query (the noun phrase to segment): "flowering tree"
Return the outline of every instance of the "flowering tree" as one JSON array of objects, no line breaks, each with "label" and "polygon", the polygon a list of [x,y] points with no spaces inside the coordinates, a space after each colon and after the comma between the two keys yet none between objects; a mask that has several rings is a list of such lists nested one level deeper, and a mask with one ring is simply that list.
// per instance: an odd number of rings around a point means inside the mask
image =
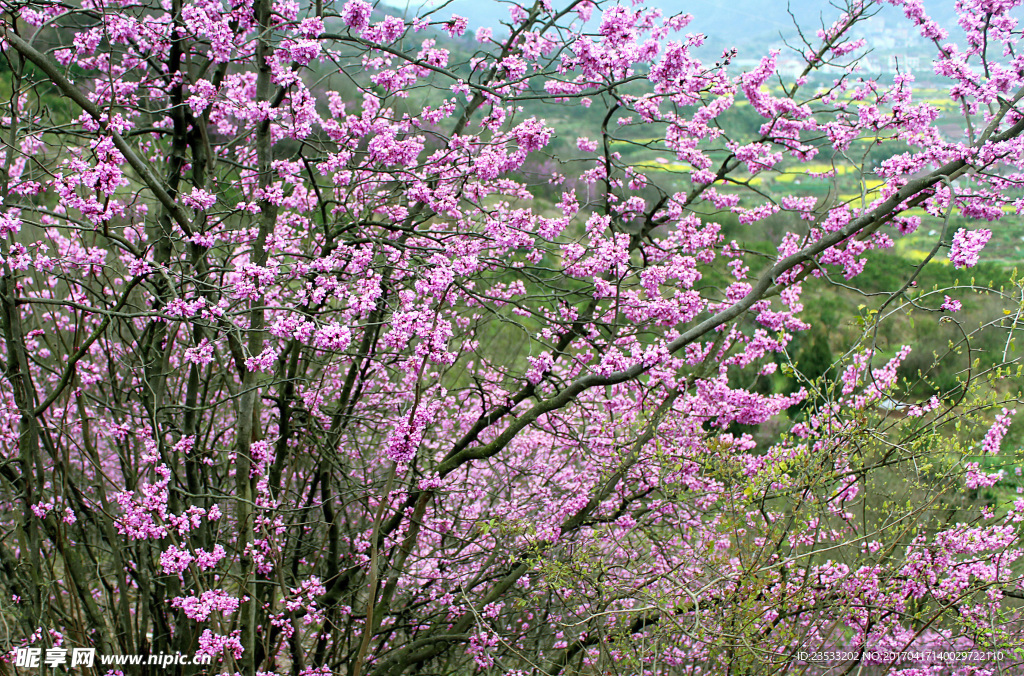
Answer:
[{"label": "flowering tree", "polygon": [[[939,133],[937,107],[914,98],[911,76],[866,80],[854,68],[865,44],[850,35],[878,7],[855,0],[798,53],[806,68],[796,79],[780,76],[774,51],[747,73],[733,67],[734,53],[700,61],[701,35],[683,34],[690,17],[586,1],[514,5],[505,29],[466,35],[466,20],[392,17],[361,0],[303,6],[289,0],[84,0],[79,3],[2,1],[3,98],[0,239],[0,612],[3,646],[93,646],[102,654],[205,653],[227,672],[313,674],[644,672],[775,673],[917,664],[921,673],[1015,666],[1023,632],[1019,529],[1024,501],[971,512],[971,493],[1000,479],[969,457],[952,425],[983,425],[984,454],[997,454],[1013,408],[985,417],[998,388],[925,398],[888,410],[909,347],[882,354],[877,320],[912,307],[936,315],[962,309],[953,296],[914,292],[912,270],[865,313],[862,338],[819,379],[803,373],[786,348],[809,327],[800,297],[808,284],[856,287],[870,249],[886,249],[930,219],[937,231],[929,260],[947,247],[954,268],[973,267],[992,232],[957,222],[999,219],[1017,209],[1024,157],[1024,71],[1012,1],[958,0],[959,26],[938,26],[915,0],[892,0],[936,49],[935,65],[967,125],[964,139]],[[764,190],[763,178],[795,173],[830,189],[831,200],[789,188]],[[853,168],[863,189],[856,200],[835,199],[838,177]],[[786,392],[762,388],[779,364],[801,384]],[[743,234],[786,223],[781,237],[725,236],[727,216]],[[873,168],[864,147],[902,148]],[[739,129],[737,111],[757,117],[753,130]],[[970,662],[942,651],[978,651]]]}]

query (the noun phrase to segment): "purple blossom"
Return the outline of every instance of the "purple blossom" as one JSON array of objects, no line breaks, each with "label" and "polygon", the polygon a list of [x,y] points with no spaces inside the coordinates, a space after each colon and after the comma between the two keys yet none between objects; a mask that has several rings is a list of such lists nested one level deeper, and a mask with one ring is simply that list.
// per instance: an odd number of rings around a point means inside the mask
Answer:
[{"label": "purple blossom", "polygon": [[1002,408],[1001,413],[996,415],[993,425],[988,430],[982,443],[982,449],[984,453],[991,455],[996,455],[999,453],[1001,441],[1007,432],[1009,427],[1016,412],[1016,409],[1010,409]]},{"label": "purple blossom", "polygon": [[949,259],[957,269],[968,267],[972,267],[977,264],[980,252],[991,238],[992,232],[986,228],[974,231],[968,231],[962,228],[955,233],[949,255]]},{"label": "purple blossom", "polygon": [[367,27],[372,10],[371,5],[363,0],[348,0],[342,9],[341,16],[345,24],[351,28],[357,30],[361,30]]}]

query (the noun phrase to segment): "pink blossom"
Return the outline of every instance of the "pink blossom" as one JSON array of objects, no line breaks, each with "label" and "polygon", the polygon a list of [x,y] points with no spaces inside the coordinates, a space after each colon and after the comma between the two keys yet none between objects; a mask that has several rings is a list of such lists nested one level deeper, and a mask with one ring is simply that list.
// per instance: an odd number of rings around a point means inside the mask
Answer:
[{"label": "pink blossom", "polygon": [[193,188],[189,194],[181,196],[182,201],[187,205],[198,210],[206,210],[212,207],[216,202],[216,196],[198,188]]},{"label": "pink blossom", "polygon": [[360,30],[367,27],[372,9],[371,5],[363,0],[348,0],[342,9],[341,14],[342,19],[347,26],[356,30]]},{"label": "pink blossom", "polygon": [[195,655],[202,655],[220,659],[222,654],[225,650],[229,651],[235,659],[240,659],[244,652],[244,649],[239,639],[240,634],[240,630],[236,630],[227,636],[215,634],[211,630],[205,629],[199,639],[199,647]]},{"label": "pink blossom", "polygon": [[1016,409],[1009,410],[1003,407],[1001,413],[996,415],[993,425],[989,429],[986,434],[982,446],[983,452],[990,455],[995,455],[999,453],[1000,448],[1000,444],[1008,429],[1016,412]]},{"label": "pink blossom", "polygon": [[980,252],[992,236],[991,230],[983,229],[970,231],[960,228],[954,236],[949,257],[955,268],[973,267],[978,262]]},{"label": "pink blossom", "polygon": [[454,37],[463,35],[466,30],[468,22],[466,18],[454,14],[451,19],[444,24],[444,29],[450,36]]},{"label": "pink blossom", "polygon": [[160,559],[161,565],[165,573],[180,575],[194,561],[194,557],[191,553],[184,549],[171,545],[161,554]]},{"label": "pink blossom", "polygon": [[962,308],[962,303],[959,301],[954,299],[947,295],[946,295],[940,309],[952,312],[959,312]]},{"label": "pink blossom", "polygon": [[209,590],[204,592],[199,596],[177,597],[171,600],[171,606],[182,609],[186,616],[198,622],[206,621],[213,612],[224,614],[234,613],[238,608],[240,603],[239,599],[220,590]]}]

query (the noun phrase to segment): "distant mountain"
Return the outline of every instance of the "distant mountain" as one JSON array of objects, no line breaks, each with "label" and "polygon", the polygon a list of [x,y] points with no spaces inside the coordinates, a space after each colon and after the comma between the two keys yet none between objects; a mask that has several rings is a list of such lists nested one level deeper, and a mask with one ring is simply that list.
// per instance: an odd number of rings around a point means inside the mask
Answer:
[{"label": "distant mountain", "polygon": [[[841,11],[826,0],[789,0],[787,9],[787,0],[647,0],[646,6],[661,7],[666,14],[691,13],[695,18],[686,31],[706,34],[709,48],[718,49],[730,46],[755,48],[780,42],[780,34],[788,39],[797,37],[790,11],[798,19],[806,35],[813,39],[816,29],[830,25],[838,16]],[[485,26],[496,28],[509,18],[508,3],[497,0],[453,0],[445,3],[434,0],[385,0],[390,5],[418,15],[435,7],[439,19],[456,14],[468,18],[471,31]],[[945,24],[954,17],[954,0],[926,1],[925,7],[932,17]],[[899,10],[886,5],[882,10],[882,16],[899,19]],[[520,4],[529,4],[528,0],[522,0]]]}]

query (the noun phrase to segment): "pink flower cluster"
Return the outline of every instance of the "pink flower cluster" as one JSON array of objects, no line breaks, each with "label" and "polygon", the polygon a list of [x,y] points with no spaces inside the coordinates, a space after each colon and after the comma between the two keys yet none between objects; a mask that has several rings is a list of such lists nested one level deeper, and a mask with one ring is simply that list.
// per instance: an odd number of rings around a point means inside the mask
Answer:
[{"label": "pink flower cluster", "polygon": [[1016,409],[1012,409],[1002,408],[1001,413],[996,415],[993,424],[988,430],[982,443],[982,449],[985,454],[996,455],[999,453],[1001,441],[1006,434],[1012,421],[1012,417],[1016,414]]},{"label": "pink flower cluster", "polygon": [[234,613],[239,607],[240,599],[220,590],[209,590],[204,592],[199,596],[177,597],[171,600],[172,607],[181,609],[189,618],[199,622],[206,621],[213,612],[219,612],[223,614]]},{"label": "pink flower cluster", "polygon": [[987,229],[968,231],[962,228],[956,232],[953,239],[949,257],[950,262],[957,268],[973,267],[978,263],[980,252],[992,237],[992,232]]}]

